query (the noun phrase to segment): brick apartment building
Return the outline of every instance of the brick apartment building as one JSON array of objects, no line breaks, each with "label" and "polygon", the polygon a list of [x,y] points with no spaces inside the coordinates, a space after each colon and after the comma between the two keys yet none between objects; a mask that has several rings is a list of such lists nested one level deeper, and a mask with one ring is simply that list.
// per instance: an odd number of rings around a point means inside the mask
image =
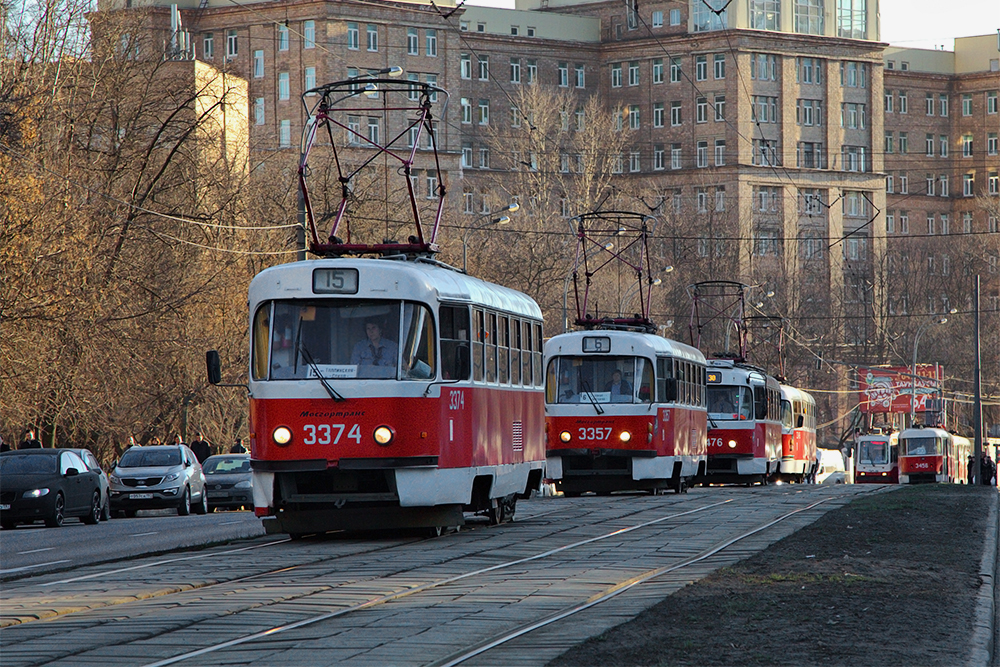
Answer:
[{"label": "brick apartment building", "polygon": [[[617,182],[642,198],[666,223],[656,252],[677,269],[671,280],[676,286],[659,309],[679,315],[687,310],[684,286],[703,279],[736,279],[777,295],[763,310],[791,318],[799,339],[811,339],[841,360],[892,361],[884,341],[921,323],[890,319],[894,316],[942,312],[941,296],[916,280],[901,293],[897,278],[942,270],[946,248],[928,265],[926,244],[896,245],[901,237],[931,230],[934,235],[996,231],[997,172],[998,92],[995,37],[958,39],[955,53],[896,49],[879,42],[878,0],[653,0],[640,6],[618,0],[517,0],[516,10],[456,5],[450,1],[182,0],[177,3],[192,57],[247,79],[251,151],[296,150],[306,114],[299,96],[312,86],[393,66],[403,67],[405,78],[434,83],[452,93],[447,112],[437,126],[457,218],[471,221],[522,192],[496,192],[506,169],[533,168],[533,159],[506,154],[504,141],[531,126],[515,102],[529,86],[571,96],[577,106],[565,111],[561,129],[572,134],[584,122],[579,109],[596,94],[629,138],[625,149],[609,158]],[[965,262],[987,276],[987,294],[996,308],[997,236],[979,236],[976,261]],[[167,0],[152,0],[150,18],[169,42],[170,14]],[[565,153],[557,161],[559,172],[573,173],[576,157]],[[573,201],[561,197],[556,216],[576,216]],[[106,0],[101,11],[119,10],[136,0]],[[801,371],[800,382],[824,382]]]}]

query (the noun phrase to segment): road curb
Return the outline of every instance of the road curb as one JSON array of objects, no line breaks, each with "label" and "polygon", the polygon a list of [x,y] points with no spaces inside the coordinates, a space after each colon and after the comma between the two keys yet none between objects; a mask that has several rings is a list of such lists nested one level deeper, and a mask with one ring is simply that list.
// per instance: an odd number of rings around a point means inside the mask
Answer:
[{"label": "road curb", "polygon": [[970,655],[968,663],[969,667],[991,667],[994,644],[995,605],[995,586],[997,559],[998,517],[998,502],[1000,495],[993,494],[986,526],[987,531],[979,573],[981,581],[974,613]]}]

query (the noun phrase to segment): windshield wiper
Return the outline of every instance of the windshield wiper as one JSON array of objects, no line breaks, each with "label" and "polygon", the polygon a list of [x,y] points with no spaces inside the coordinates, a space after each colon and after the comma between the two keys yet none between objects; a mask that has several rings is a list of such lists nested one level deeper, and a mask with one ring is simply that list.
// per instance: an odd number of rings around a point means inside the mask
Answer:
[{"label": "windshield wiper", "polygon": [[588,398],[594,408],[599,415],[603,415],[605,413],[597,401],[592,391],[589,387],[589,383],[584,379],[581,384],[582,384],[583,392]]},{"label": "windshield wiper", "polygon": [[332,399],[338,402],[347,400],[332,388],[327,379],[320,372],[317,365],[305,345],[300,345],[299,349],[305,359]]}]

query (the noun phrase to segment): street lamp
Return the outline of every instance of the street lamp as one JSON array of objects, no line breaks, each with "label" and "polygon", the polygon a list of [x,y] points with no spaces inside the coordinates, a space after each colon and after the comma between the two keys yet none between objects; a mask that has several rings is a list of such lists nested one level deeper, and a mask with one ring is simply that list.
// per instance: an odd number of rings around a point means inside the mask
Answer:
[{"label": "street lamp", "polygon": [[[917,355],[919,338],[928,327],[934,324],[943,325],[948,322],[948,317],[941,317],[925,321],[918,329],[914,338],[911,371],[911,398],[910,421],[910,426],[914,426],[915,416],[915,407],[916,385],[917,373],[916,369],[917,363]],[[958,309],[951,309],[950,313],[954,314]]]},{"label": "street lamp", "polygon": [[489,225],[493,224],[504,225],[510,222],[509,216],[504,215],[491,219],[480,225],[476,224],[479,220],[500,213],[513,213],[519,210],[519,203],[513,202],[502,209],[485,213],[475,218],[472,222],[466,229],[462,236],[463,250],[463,272],[467,272],[467,245],[468,239],[472,232],[483,229]]}]

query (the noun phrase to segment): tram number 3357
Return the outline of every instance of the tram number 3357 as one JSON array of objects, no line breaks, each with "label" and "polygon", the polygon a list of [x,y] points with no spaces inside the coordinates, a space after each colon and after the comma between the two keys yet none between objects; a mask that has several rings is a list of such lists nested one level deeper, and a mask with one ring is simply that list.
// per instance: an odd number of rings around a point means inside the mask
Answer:
[{"label": "tram number 3357", "polygon": [[578,428],[580,440],[606,440],[611,437],[612,427],[589,427],[587,428]]},{"label": "tram number 3357", "polygon": [[[343,436],[360,444],[362,436],[360,428],[358,424],[349,425],[341,424],[307,424],[303,426],[304,434],[303,443],[307,445],[320,444],[318,445],[338,444]],[[343,433],[347,430],[346,437]]]}]

